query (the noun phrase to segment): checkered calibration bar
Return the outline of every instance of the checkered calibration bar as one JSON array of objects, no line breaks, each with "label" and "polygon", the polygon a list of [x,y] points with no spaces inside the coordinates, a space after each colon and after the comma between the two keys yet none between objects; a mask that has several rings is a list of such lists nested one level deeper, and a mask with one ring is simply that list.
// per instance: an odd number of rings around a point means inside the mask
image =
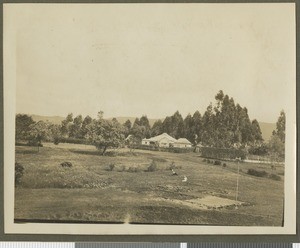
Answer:
[{"label": "checkered calibration bar", "polygon": [[75,248],[187,248],[187,244],[173,243],[76,243]]},{"label": "checkered calibration bar", "polygon": [[186,248],[300,248],[300,246],[296,247],[293,247],[293,244],[291,243],[188,243]]},{"label": "checkered calibration bar", "polygon": [[52,242],[0,242],[0,248],[75,248],[75,243],[70,243]]}]

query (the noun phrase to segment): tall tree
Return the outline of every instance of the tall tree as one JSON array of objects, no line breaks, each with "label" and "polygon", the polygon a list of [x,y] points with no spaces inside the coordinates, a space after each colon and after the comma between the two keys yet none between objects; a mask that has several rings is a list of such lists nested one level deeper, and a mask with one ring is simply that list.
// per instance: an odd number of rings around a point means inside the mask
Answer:
[{"label": "tall tree", "polygon": [[126,138],[130,133],[132,126],[132,124],[130,120],[129,119],[123,124],[124,128],[125,136]]},{"label": "tall tree", "polygon": [[66,119],[62,121],[61,126],[61,133],[63,136],[68,137],[69,135],[70,126],[72,125],[73,119],[73,114],[71,113],[67,115]]},{"label": "tall tree", "polygon": [[276,131],[275,131],[272,133],[276,135],[280,138],[281,142],[285,143],[285,132],[286,118],[284,110],[283,109],[280,113],[280,117],[279,115],[276,125]]},{"label": "tall tree", "polygon": [[81,138],[81,129],[83,121],[82,115],[79,115],[75,117],[72,124],[70,125],[69,130],[69,137],[76,138]]},{"label": "tall tree", "polygon": [[88,131],[87,126],[92,123],[92,119],[93,120],[88,114],[84,119],[81,126],[80,134],[80,138],[85,138],[86,136]]},{"label": "tall tree", "polygon": [[139,125],[144,127],[145,129],[145,136],[146,138],[150,138],[151,135],[150,130],[150,126],[149,121],[146,115],[145,115],[141,117],[139,121]]},{"label": "tall tree", "polygon": [[259,123],[258,122],[256,119],[254,119],[251,124],[252,124],[252,135],[255,143],[259,143],[263,142],[262,134]]},{"label": "tall tree", "polygon": [[189,140],[195,144],[199,143],[201,141],[201,137],[203,129],[202,117],[199,111],[196,111],[193,115],[192,120],[192,124],[193,124],[191,128],[193,136]]},{"label": "tall tree", "polygon": [[30,126],[35,123],[32,118],[31,116],[24,114],[17,114],[16,117],[15,137],[15,140],[28,140],[30,130]]},{"label": "tall tree", "polygon": [[151,129],[151,134],[152,138],[154,136],[160,135],[163,131],[162,130],[162,121],[160,120],[156,120],[158,121],[155,121]]}]

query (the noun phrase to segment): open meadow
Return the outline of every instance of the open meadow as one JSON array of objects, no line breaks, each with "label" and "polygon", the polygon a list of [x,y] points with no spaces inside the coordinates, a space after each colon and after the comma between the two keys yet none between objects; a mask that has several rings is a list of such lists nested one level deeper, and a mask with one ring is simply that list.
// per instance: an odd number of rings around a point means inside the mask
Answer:
[{"label": "open meadow", "polygon": [[[261,226],[281,226],[283,222],[284,180],[284,165],[278,165],[274,169],[269,165],[250,163],[222,161],[221,165],[215,165],[200,157],[198,153],[175,153],[155,151],[136,150],[132,151],[126,148],[108,151],[103,157],[95,147],[86,145],[61,144],[57,145],[46,143],[38,151],[36,147],[22,146],[16,146],[16,161],[24,167],[24,174],[20,182],[15,189],[15,221],[20,222],[24,221],[118,223],[176,224]],[[248,169],[263,170],[270,174],[278,174],[277,180],[265,177],[256,177],[247,174]],[[71,162],[73,167],[61,167],[61,162]],[[239,183],[237,200],[236,195],[237,179]],[[172,168],[179,175],[172,175]],[[185,175],[187,180],[183,181]]]}]

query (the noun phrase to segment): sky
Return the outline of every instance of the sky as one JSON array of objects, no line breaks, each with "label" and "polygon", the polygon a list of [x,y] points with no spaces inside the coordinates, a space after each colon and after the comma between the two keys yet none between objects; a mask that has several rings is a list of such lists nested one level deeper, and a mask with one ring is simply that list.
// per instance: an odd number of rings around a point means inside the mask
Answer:
[{"label": "sky", "polygon": [[276,122],[281,110],[289,108],[295,85],[295,23],[294,4],[270,4],[38,4],[4,5],[4,26],[14,30],[14,35],[10,38],[15,39],[16,69],[16,112],[49,116],[65,116],[69,113],[96,116],[98,111],[104,111],[104,117],[133,117],[146,115],[150,118],[163,118],[173,114],[177,109],[184,117],[189,113],[193,114],[197,109],[203,114],[210,102],[214,103],[217,92],[221,89],[243,107],[247,107],[250,118],[266,122]]}]

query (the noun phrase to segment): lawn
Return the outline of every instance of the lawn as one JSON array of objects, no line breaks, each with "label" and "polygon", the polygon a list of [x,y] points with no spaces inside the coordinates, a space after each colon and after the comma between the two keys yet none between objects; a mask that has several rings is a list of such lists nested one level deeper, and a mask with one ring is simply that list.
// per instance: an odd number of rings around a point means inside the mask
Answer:
[{"label": "lawn", "polygon": [[[131,152],[127,149],[112,150],[108,152],[106,156],[102,156],[93,146],[64,144],[54,145],[45,143],[38,153],[37,148],[24,146],[16,146],[16,162],[21,163],[25,169],[21,182],[15,189],[15,221],[44,221],[75,222],[151,223],[180,224],[264,226],[282,226],[282,221],[284,190],[284,168],[279,166],[273,171],[270,165],[239,163],[241,173],[237,174],[238,163],[232,162],[226,162],[226,167],[214,165],[205,161],[196,153],[177,153],[137,150]],[[280,175],[281,181],[247,175],[247,169],[264,170],[269,173]],[[66,160],[74,165],[70,168],[66,168],[59,165]],[[178,176],[173,176],[170,167],[172,163]],[[239,183],[238,197],[236,202],[236,192],[237,176]],[[147,171],[151,164],[156,166],[155,171]],[[184,175],[188,181],[183,182]]]}]

